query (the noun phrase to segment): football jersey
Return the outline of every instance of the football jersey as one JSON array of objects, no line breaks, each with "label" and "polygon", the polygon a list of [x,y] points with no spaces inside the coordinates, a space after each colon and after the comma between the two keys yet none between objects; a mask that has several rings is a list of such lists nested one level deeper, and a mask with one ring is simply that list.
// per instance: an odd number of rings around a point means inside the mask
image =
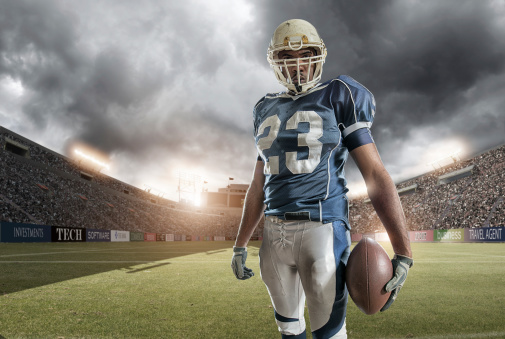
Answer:
[{"label": "football jersey", "polygon": [[293,96],[286,93],[268,94],[259,101],[254,108],[253,113],[256,146],[264,164],[265,183],[264,189],[266,209],[264,214],[292,220],[308,218],[313,221],[329,222],[340,219],[348,222],[348,204],[346,196],[347,189],[344,174],[344,166],[350,150],[373,141],[370,131],[375,112],[375,101],[373,95],[362,85],[350,77],[342,75],[315,87],[302,95]]}]

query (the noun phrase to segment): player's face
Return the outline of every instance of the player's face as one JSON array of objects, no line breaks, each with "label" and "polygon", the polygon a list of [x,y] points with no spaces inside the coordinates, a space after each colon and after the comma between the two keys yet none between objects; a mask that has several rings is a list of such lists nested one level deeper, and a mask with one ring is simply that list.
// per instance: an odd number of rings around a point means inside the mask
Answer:
[{"label": "player's face", "polygon": [[303,58],[307,58],[315,56],[315,51],[310,48],[305,48],[297,51],[289,50],[280,51],[278,54],[278,59],[284,60],[291,59],[296,59],[300,58],[299,65],[298,67],[296,61],[288,63],[288,67],[283,69],[284,75],[291,78],[294,84],[298,84],[298,73],[300,73],[300,84],[302,84],[312,80],[315,70],[315,66],[316,65],[312,64],[309,69],[308,59],[303,60]]}]

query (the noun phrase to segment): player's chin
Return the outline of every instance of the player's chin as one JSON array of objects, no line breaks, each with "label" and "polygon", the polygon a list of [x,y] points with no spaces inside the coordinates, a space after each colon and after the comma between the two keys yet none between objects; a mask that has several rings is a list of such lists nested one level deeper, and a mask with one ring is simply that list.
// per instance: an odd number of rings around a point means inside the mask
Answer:
[{"label": "player's chin", "polygon": [[299,83],[298,80],[294,81],[293,80],[293,84],[297,86],[306,84],[306,80],[303,78],[301,78]]}]

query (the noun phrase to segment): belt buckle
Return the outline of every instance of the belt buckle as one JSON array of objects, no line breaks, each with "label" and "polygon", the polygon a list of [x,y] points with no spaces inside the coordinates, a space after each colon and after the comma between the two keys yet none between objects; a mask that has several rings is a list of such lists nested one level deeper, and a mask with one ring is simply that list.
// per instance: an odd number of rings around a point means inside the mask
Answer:
[{"label": "belt buckle", "polygon": [[306,211],[303,211],[299,212],[286,212],[284,215],[285,220],[294,221],[310,221],[310,212]]}]

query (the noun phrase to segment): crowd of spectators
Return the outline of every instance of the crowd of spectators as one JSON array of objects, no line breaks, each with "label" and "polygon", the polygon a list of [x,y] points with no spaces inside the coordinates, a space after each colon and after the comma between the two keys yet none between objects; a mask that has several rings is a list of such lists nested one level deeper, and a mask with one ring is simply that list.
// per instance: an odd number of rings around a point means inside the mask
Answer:
[{"label": "crowd of spectators", "polygon": [[[468,228],[505,226],[505,145],[504,145],[464,161],[459,161],[416,178],[401,183],[397,185],[398,190],[410,187],[416,187],[408,193],[400,196],[406,219],[408,230],[415,230]],[[353,232],[361,233],[385,231],[370,202],[365,196],[360,199],[354,199],[351,204],[350,211]],[[439,178],[446,175],[456,174],[467,169],[466,175],[462,175],[457,179],[446,183]]]},{"label": "crowd of spectators", "polygon": [[[204,209],[177,203],[160,197],[126,184],[100,173],[91,171],[69,159],[57,156],[51,152],[4,132],[0,137],[0,221],[102,229],[122,230],[180,235],[197,235],[201,237],[212,237],[216,236],[232,238],[236,233],[241,211],[225,209]],[[5,136],[29,148],[30,152],[29,157],[18,155],[5,149]],[[83,178],[80,172],[91,173],[93,178]]]},{"label": "crowd of spectators", "polygon": [[[241,216],[241,209],[212,209],[189,206],[165,199],[110,177],[97,171],[92,171],[83,165],[18,136],[2,130],[0,134],[0,221],[102,229],[107,229],[211,237],[217,236],[232,239],[236,236]],[[400,197],[409,230],[464,228],[503,226],[505,222],[504,182],[505,176],[505,145],[465,161],[461,161],[398,184],[397,188],[416,187]],[[368,198],[354,198],[350,203],[350,221],[353,233],[385,231]],[[29,156],[16,154],[6,149],[6,137],[29,149]],[[473,166],[468,175],[446,183],[440,183],[440,176],[464,169]],[[262,232],[262,223],[253,236],[260,237]],[[83,177],[82,172],[93,175]]]}]

